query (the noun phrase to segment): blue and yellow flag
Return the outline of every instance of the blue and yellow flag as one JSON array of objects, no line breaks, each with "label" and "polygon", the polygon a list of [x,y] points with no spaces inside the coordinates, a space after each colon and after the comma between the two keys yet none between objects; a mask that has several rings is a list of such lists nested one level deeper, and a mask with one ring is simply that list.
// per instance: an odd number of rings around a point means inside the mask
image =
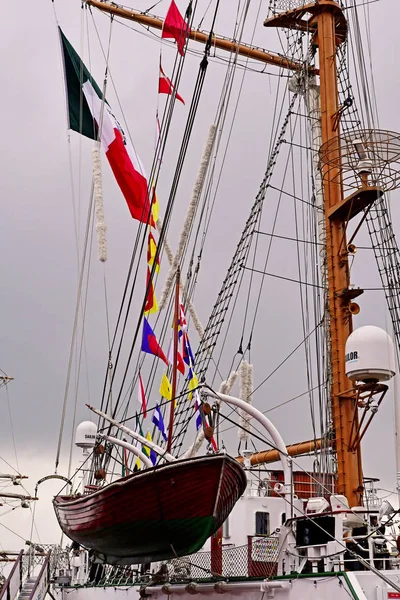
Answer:
[{"label": "blue and yellow flag", "polygon": [[[157,456],[154,450],[147,446],[142,446],[142,452],[148,457],[149,457],[154,467],[155,463],[156,465]],[[152,442],[152,437],[150,432],[149,431],[146,435],[146,439]]]},{"label": "blue and yellow flag", "polygon": [[193,391],[198,388],[199,384],[199,382],[197,376],[192,368],[189,369],[188,380],[188,388],[190,392],[188,396],[191,400],[193,396]]}]

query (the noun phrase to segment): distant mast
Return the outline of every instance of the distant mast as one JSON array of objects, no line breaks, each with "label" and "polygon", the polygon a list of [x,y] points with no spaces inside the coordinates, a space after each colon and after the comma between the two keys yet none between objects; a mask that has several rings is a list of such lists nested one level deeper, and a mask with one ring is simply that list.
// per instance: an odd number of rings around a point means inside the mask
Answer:
[{"label": "distant mast", "polygon": [[1,376],[0,377],[0,387],[1,387],[8,384],[9,382],[14,380],[14,378],[5,374]]}]

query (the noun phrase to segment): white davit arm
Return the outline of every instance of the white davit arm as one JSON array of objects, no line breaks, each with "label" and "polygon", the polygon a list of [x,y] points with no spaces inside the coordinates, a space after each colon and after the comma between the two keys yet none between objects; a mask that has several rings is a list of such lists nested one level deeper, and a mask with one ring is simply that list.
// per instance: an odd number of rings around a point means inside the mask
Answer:
[{"label": "white davit arm", "polygon": [[139,441],[144,445],[148,446],[170,463],[176,460],[176,458],[159,446],[153,442],[147,439],[141,435],[125,426],[119,423],[103,412],[95,408],[88,404],[85,405],[96,414],[102,417],[113,425],[130,436]]},{"label": "white davit arm", "polygon": [[142,452],[138,448],[127,442],[104,434],[103,438],[108,441],[124,448],[131,452],[141,460],[145,466],[149,468],[153,467],[151,460]]},{"label": "white davit arm", "polygon": [[241,409],[250,415],[264,427],[271,437],[280,455],[280,458],[284,475],[284,484],[283,495],[291,495],[291,471],[289,465],[290,458],[288,456],[287,449],[282,437],[276,428],[267,417],[252,405],[238,398],[220,393],[215,393],[206,387],[202,387],[202,393],[211,398],[219,399],[221,401]]}]

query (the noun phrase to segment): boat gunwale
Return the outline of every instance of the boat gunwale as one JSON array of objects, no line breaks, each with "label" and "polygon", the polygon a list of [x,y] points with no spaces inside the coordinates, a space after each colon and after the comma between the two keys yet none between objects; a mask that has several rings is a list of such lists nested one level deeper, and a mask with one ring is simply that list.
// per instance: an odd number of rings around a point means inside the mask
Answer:
[{"label": "boat gunwale", "polygon": [[[108,484],[101,488],[91,493],[69,500],[56,500],[59,498],[67,498],[69,496],[55,495],[52,502],[56,509],[56,512],[64,507],[68,507],[83,503],[86,500],[91,500],[105,491],[113,487],[117,488],[121,487],[130,482],[134,479],[137,480],[146,476],[150,473],[159,472],[164,469],[166,470],[177,465],[188,464],[203,460],[209,461],[213,460],[222,459],[224,463],[220,473],[219,484],[217,495],[219,497],[222,476],[225,469],[225,462],[228,461],[236,464],[240,469],[245,488],[247,484],[247,478],[243,467],[236,459],[225,453],[218,453],[218,454],[198,456],[180,460],[178,459],[172,463],[167,463],[163,465],[158,465],[138,473],[133,473]],[[213,514],[215,512],[215,504]]]}]

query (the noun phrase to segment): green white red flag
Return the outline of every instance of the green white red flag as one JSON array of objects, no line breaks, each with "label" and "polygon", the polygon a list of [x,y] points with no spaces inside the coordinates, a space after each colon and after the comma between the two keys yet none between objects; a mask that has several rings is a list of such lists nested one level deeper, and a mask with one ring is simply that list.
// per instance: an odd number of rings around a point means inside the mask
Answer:
[{"label": "green white red flag", "polygon": [[81,134],[94,140],[98,139],[99,126],[101,122],[101,143],[116,180],[127,203],[132,217],[146,224],[150,218],[150,204],[148,194],[148,184],[144,169],[137,154],[110,107],[92,76],[60,28],[59,29],[64,65],[69,123],[69,127]]}]

